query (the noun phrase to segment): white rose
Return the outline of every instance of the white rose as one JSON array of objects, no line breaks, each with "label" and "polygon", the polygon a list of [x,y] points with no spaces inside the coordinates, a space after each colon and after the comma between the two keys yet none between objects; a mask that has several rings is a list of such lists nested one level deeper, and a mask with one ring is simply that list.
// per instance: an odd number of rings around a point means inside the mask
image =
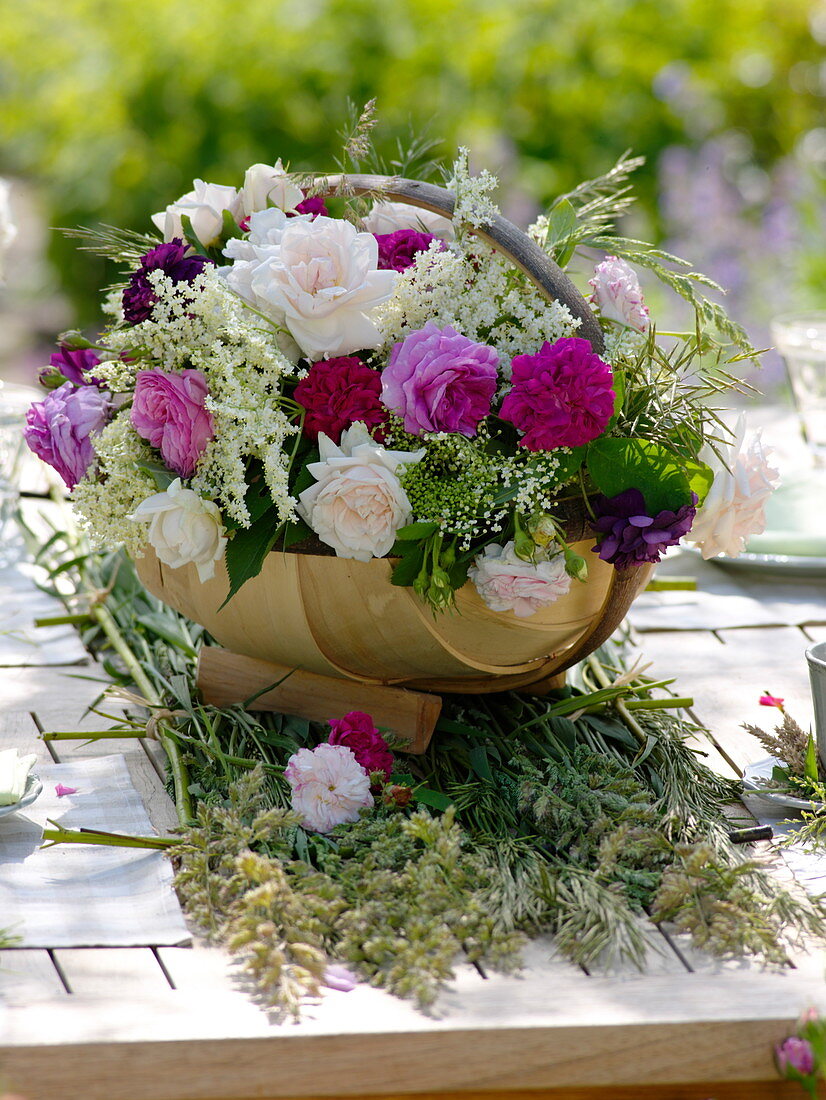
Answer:
[{"label": "white rose", "polygon": [[140,503],[130,518],[140,522],[149,522],[148,539],[160,560],[172,568],[178,568],[189,563],[195,563],[200,581],[204,582],[214,576],[216,561],[222,558],[227,541],[218,506],[190,489],[182,487],[181,478],[176,478],[165,491],[154,495]]},{"label": "white rose", "polygon": [[363,423],[358,422],[342,434],[340,446],[336,446],[324,433],[319,433],[320,462],[309,464],[308,469],[317,483],[299,495],[298,512],[322,541],[331,546],[339,557],[368,561],[372,558],[385,556],[393,545],[398,529],[410,522],[412,515],[410,503],[396,474],[399,467],[419,462],[426,452],[396,452],[387,450],[371,439]]},{"label": "white rose", "polygon": [[293,183],[285,171],[280,158],[273,167],[261,163],[253,165],[246,171],[241,197],[243,215],[250,215],[273,206],[287,212],[292,212],[304,197],[300,188]]},{"label": "white rose", "polygon": [[378,270],[378,249],[374,235],[358,232],[350,222],[319,216],[314,218],[293,218],[288,220],[281,231],[271,230],[270,237],[279,237],[277,245],[270,245],[267,257],[249,274],[249,287],[255,299],[276,322],[287,327],[306,356],[313,359],[348,354],[359,349],[379,346],[383,337],[371,318],[372,312],[393,293],[396,272]]},{"label": "white rose", "polygon": [[596,266],[590,284],[595,289],[590,301],[596,304],[602,317],[614,321],[641,332],[647,331],[649,324],[648,308],[645,306],[643,296],[637,275],[625,261],[614,256],[608,256],[605,260]]},{"label": "white rose", "polygon": [[499,612],[511,611],[518,617],[525,619],[569,592],[571,580],[565,569],[564,556],[560,553],[549,559],[539,560],[534,564],[524,561],[516,555],[513,540],[503,546],[495,543],[485,546],[483,555],[478,555],[468,573],[484,603],[492,610]]},{"label": "white rose", "polygon": [[152,222],[164,233],[164,241],[169,241],[176,237],[186,240],[181,219],[184,214],[190,218],[192,231],[204,247],[214,244],[222,234],[224,210],[228,210],[236,221],[241,217],[241,194],[233,187],[207,183],[197,178],[193,184],[194,190],[181,197],[163,211],[152,215]]},{"label": "white rose", "polygon": [[702,507],[698,510],[691,530],[685,539],[697,546],[706,560],[720,554],[734,558],[741,553],[750,537],[765,530],[765,504],[778,482],[780,473],[767,462],[770,449],[764,450],[758,433],[747,449],[743,449],[745,434],[745,417],[741,413],[737,421],[732,442],[718,446],[724,463],[707,444],[698,456],[714,470],[714,480]]},{"label": "white rose", "polygon": [[389,234],[402,229],[428,233],[447,241],[453,240],[455,235],[452,220],[433,212],[404,203],[394,202],[376,202],[363,222],[364,228],[374,234]]}]

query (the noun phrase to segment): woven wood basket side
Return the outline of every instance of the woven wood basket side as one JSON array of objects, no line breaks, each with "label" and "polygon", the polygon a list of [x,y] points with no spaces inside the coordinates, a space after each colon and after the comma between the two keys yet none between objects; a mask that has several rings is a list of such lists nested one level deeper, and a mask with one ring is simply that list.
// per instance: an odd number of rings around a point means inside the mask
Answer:
[{"label": "woven wood basket side", "polygon": [[136,563],[140,578],[151,593],[200,624],[223,646],[232,652],[328,676],[376,684],[393,684],[439,691],[494,691],[537,683],[568,667],[579,651],[590,652],[619,624],[651,570],[634,570],[630,577],[599,561],[591,563],[592,573],[587,584],[573,583],[569,594],[525,621],[511,612],[495,613],[486,608],[472,585],[465,585],[458,594],[459,614],[432,615],[411,590],[390,584],[391,563],[378,558],[366,563],[326,556],[270,553],[260,574],[246,583],[227,606],[218,611],[229,585],[222,566],[212,580],[202,584],[193,565],[171,570],[150,551]]}]

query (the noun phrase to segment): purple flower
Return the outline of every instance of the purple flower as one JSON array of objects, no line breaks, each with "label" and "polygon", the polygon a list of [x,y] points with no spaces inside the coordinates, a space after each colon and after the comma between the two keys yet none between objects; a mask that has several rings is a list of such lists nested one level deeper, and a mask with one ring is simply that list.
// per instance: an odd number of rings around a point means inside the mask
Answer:
[{"label": "purple flower", "polygon": [[575,447],[589,442],[603,433],[613,413],[615,397],[611,367],[593,352],[590,343],[583,338],[571,337],[558,339],[553,345],[546,342],[537,354],[516,356],[512,361],[512,388],[502,404],[501,416],[523,432],[521,445],[532,451],[550,450],[560,447]]},{"label": "purple flower", "polygon": [[813,1049],[809,1041],[792,1035],[774,1049],[778,1068],[781,1073],[788,1076],[788,1071],[791,1070],[803,1076],[814,1074],[815,1062]]},{"label": "purple flower", "polygon": [[149,274],[160,269],[175,283],[183,282],[190,283],[201,273],[205,265],[212,262],[199,255],[186,255],[189,247],[182,239],[177,237],[166,243],[162,244],[146,253],[142,258],[138,269],[132,274],[128,286],[124,289],[122,301],[125,319],[131,324],[136,324],[149,318],[157,297],[149,281]]},{"label": "purple flower", "polygon": [[27,426],[24,433],[26,441],[31,450],[60,474],[70,490],[85,476],[96,455],[90,437],[100,431],[108,420],[111,404],[109,395],[91,386],[76,387],[67,382],[46,396],[43,402],[33,404],[27,414]]},{"label": "purple flower", "polygon": [[475,435],[480,421],[489,413],[497,382],[498,355],[494,348],[473,342],[449,326],[439,330],[433,321],[394,346],[389,363],[382,375],[382,398],[387,408],[403,417],[405,430],[415,436],[427,432],[457,432],[467,436]]},{"label": "purple flower", "polygon": [[88,385],[103,385],[102,380],[92,377],[90,372],[102,362],[93,350],[84,348],[76,349],[61,345],[58,352],[54,353],[50,356],[50,366],[67,380],[79,386]]},{"label": "purple flower", "polygon": [[375,235],[379,252],[378,268],[385,270],[403,271],[413,265],[417,254],[428,250],[432,242],[438,239],[434,236],[411,229],[401,229],[390,233]]},{"label": "purple flower", "polygon": [[206,446],[214,434],[213,416],[204,407],[209,392],[204,375],[199,370],[187,369],[178,374],[168,374],[154,369],[137,372],[131,420],[138,434],[159,450],[168,468],[183,477],[191,477]]},{"label": "purple flower", "polygon": [[598,518],[591,526],[603,537],[592,549],[602,560],[612,563],[619,569],[658,561],[665,548],[676,543],[690,530],[696,511],[697,495],[692,493],[692,503],[682,506],[676,513],[665,509],[654,516],[648,515],[642,491],[632,487],[611,498],[599,497],[593,503]]},{"label": "purple flower", "polygon": [[288,217],[300,215],[325,216],[329,216],[323,197],[316,195],[304,199],[296,205],[294,213],[287,212]]}]

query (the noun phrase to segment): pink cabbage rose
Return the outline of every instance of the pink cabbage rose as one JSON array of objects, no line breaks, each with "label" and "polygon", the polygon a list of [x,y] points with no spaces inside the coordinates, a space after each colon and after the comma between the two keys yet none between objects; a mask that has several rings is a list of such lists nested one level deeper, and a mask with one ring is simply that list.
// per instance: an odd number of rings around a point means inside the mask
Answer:
[{"label": "pink cabbage rose", "polygon": [[526,618],[565,595],[569,590],[571,579],[565,570],[564,557],[561,553],[548,560],[538,560],[536,565],[516,557],[513,540],[504,545],[490,544],[485,547],[483,555],[477,556],[468,573],[486,606],[497,612],[512,611],[518,618]]},{"label": "pink cabbage rose", "polygon": [[382,373],[382,396],[385,405],[404,419],[405,430],[415,436],[427,432],[455,432],[467,436],[475,435],[480,421],[489,413],[497,382],[498,354],[494,348],[474,342],[447,326],[440,330],[433,321],[394,346],[387,366]]},{"label": "pink cabbage rose", "polygon": [[312,750],[303,747],[290,757],[283,775],[292,789],[291,806],[301,817],[303,827],[318,832],[329,832],[338,825],[358,821],[362,809],[371,808],[374,804],[368,775],[358,762],[352,751],[345,746],[322,743]]},{"label": "pink cabbage rose", "polygon": [[199,370],[187,369],[178,374],[169,374],[153,369],[138,372],[131,415],[132,424],[139,435],[159,450],[167,467],[182,477],[191,477],[206,446],[214,434],[214,420],[205,407],[208,390],[205,376]]}]

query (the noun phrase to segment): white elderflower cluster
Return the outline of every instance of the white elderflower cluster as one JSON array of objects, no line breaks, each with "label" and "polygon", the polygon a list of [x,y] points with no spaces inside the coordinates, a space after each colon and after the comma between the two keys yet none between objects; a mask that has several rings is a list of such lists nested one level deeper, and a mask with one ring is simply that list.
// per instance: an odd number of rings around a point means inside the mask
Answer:
[{"label": "white elderflower cluster", "polygon": [[469,169],[469,150],[465,147],[461,147],[453,164],[453,173],[447,185],[455,193],[456,197],[453,219],[455,227],[465,223],[470,226],[481,227],[492,224],[499,212],[497,205],[490,196],[498,187],[498,179],[485,169],[477,176],[471,176]]},{"label": "white elderflower cluster", "polygon": [[257,457],[264,466],[264,476],[281,521],[295,518],[294,500],[288,495],[286,441],[298,431],[285,411],[280,394],[283,376],[296,374],[296,367],[278,347],[278,334],[225,285],[213,268],[207,268],[191,285],[171,282],[161,271],[148,277],[158,297],[151,318],[130,329],[114,331],[106,341],[113,351],[140,349],[139,357],[128,363],[118,359],[100,370],[114,390],[133,390],[136,370],[152,367],[171,372],[190,367],[204,372],[209,392],[206,405],[215,420],[215,435],[206,448],[191,483],[192,488],[219,503],[226,515],[245,527],[251,522],[245,502],[247,461]]},{"label": "white elderflower cluster", "polygon": [[81,519],[81,525],[88,535],[93,548],[109,548],[121,544],[132,554],[140,553],[146,544],[146,528],[128,518],[142,501],[158,491],[153,476],[139,465],[154,461],[151,449],[135,432],[129,420],[128,413],[124,411],[108,424],[95,439],[97,463],[72,491],[72,502]]},{"label": "white elderflower cluster", "polygon": [[642,333],[630,328],[611,325],[604,334],[605,350],[602,357],[609,363],[618,363],[624,360],[635,361],[649,339],[647,333]]},{"label": "white elderflower cluster", "polygon": [[419,254],[414,265],[399,274],[392,298],[380,308],[377,317],[387,348],[431,321],[441,328],[449,325],[468,338],[494,347],[499,353],[501,377],[510,378],[510,362],[514,355],[536,353],[546,341],[552,343],[561,337],[573,335],[580,323],[563,304],[547,299],[537,287],[505,257],[480,240],[474,238],[466,243],[467,253],[445,249],[435,242],[427,252]]}]

